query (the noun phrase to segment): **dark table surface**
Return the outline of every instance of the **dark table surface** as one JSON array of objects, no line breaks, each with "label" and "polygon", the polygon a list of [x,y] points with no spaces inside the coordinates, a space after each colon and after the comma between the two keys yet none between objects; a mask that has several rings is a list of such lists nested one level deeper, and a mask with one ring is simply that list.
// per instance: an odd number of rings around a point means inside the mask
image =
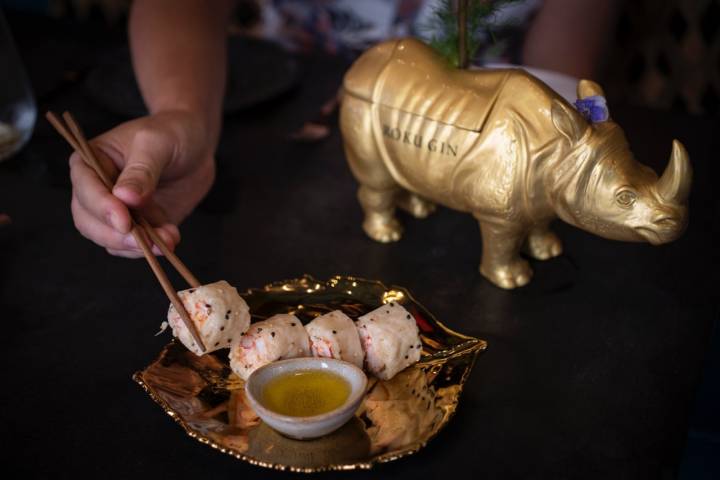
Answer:
[{"label": "dark table surface", "polygon": [[[717,182],[718,123],[707,119],[611,104],[613,116],[624,127],[637,158],[660,171],[668,161],[672,137],[680,138],[689,150],[695,171],[689,229],[680,240],[662,247],[612,242],[558,223],[566,254],[549,262],[531,262],[536,274],[530,286],[510,292],[497,289],[477,273],[482,243],[473,217],[444,209],[423,222],[403,216],[406,233],[401,242],[386,246],[372,242],[363,234],[355,183],[345,163],[337,130],[324,142],[304,146],[287,140],[288,134],[310,118],[337,87],[346,64],[328,57],[303,57],[299,88],[275,101],[227,118],[218,155],[219,179],[208,200],[183,224],[179,254],[201,280],[226,279],[241,290],[308,273],[323,280],[335,274],[351,274],[404,286],[451,328],[488,340],[489,348],[477,361],[454,419],[429,445],[414,456],[366,471],[343,474],[353,478],[432,478],[464,473],[493,478],[669,478],[675,474],[685,442],[687,422],[718,306],[716,229],[718,209],[712,186]],[[192,440],[130,379],[132,374],[152,361],[169,338],[152,336],[165,315],[167,302],[144,262],[114,258],[76,233],[70,216],[66,145],[42,119],[25,151],[0,166],[0,210],[12,215],[13,225],[0,228],[0,316],[2,323],[0,422],[2,468],[30,478],[66,477],[84,474],[106,478],[269,478],[284,475],[244,463]],[[9,19],[39,98],[40,109],[71,110],[92,135],[123,120],[92,103],[79,80],[107,48],[122,44],[122,35],[74,27],[70,24],[16,16]]]}]

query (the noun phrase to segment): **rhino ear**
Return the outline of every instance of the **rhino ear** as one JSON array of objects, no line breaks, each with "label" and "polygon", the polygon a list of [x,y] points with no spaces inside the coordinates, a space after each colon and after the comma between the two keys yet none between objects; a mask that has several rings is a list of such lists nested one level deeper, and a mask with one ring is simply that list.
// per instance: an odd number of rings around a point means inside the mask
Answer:
[{"label": "rhino ear", "polygon": [[605,96],[604,92],[600,86],[596,83],[590,80],[584,79],[579,81],[577,88],[577,95],[578,99],[583,99],[588,97],[597,96]]},{"label": "rhino ear", "polygon": [[578,111],[571,107],[565,102],[556,99],[552,101],[551,114],[552,121],[556,129],[572,143],[577,142],[583,135],[589,126],[585,119],[582,117]]}]

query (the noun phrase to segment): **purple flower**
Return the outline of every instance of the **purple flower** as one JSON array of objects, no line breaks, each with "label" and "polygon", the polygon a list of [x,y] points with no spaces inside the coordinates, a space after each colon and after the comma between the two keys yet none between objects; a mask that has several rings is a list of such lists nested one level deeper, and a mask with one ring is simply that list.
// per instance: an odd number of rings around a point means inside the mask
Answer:
[{"label": "purple flower", "polygon": [[603,122],[609,120],[609,112],[607,106],[605,97],[597,95],[599,96],[591,96],[581,99],[576,100],[575,106],[579,112],[588,122],[592,123]]}]

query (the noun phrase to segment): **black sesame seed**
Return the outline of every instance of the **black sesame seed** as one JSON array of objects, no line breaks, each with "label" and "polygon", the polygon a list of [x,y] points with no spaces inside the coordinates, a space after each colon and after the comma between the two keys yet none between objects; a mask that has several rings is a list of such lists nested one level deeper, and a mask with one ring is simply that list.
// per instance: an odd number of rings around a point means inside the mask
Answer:
[{"label": "black sesame seed", "polygon": [[412,389],[411,394],[414,395],[415,395],[415,389]]},{"label": "black sesame seed", "polygon": [[220,331],[222,331],[226,328],[223,326],[222,326],[220,327]]},{"label": "black sesame seed", "polygon": [[229,320],[229,316],[227,313],[225,316],[226,321],[227,320]]},{"label": "black sesame seed", "polygon": [[296,327],[296,323],[292,322],[291,323],[290,325],[294,327],[295,325]]},{"label": "black sesame seed", "polygon": [[216,346],[218,346],[220,342],[216,342],[215,345]]},{"label": "black sesame seed", "polygon": [[337,334],[337,331],[335,330],[332,331],[333,334]]},{"label": "black sesame seed", "polygon": [[231,314],[231,310],[227,310],[226,315],[230,315]]},{"label": "black sesame seed", "polygon": [[386,310],[386,313],[389,314],[390,312],[390,310]]},{"label": "black sesame seed", "polygon": [[405,355],[405,359],[408,359],[410,357],[407,355]]},{"label": "black sesame seed", "polygon": [[274,337],[275,337],[275,332],[271,332],[271,336]]},{"label": "black sesame seed", "polygon": [[195,292],[195,289],[190,289],[189,292],[191,294]]},{"label": "black sesame seed", "polygon": [[232,340],[230,337],[227,341],[227,343],[231,343],[232,341]]},{"label": "black sesame seed", "polygon": [[412,317],[409,313],[407,316],[407,319],[411,319]]},{"label": "black sesame seed", "polygon": [[211,305],[209,304],[205,304],[206,308],[210,309],[211,307]]},{"label": "black sesame seed", "polygon": [[395,305],[394,302],[391,302],[390,305],[392,307],[396,306]]}]

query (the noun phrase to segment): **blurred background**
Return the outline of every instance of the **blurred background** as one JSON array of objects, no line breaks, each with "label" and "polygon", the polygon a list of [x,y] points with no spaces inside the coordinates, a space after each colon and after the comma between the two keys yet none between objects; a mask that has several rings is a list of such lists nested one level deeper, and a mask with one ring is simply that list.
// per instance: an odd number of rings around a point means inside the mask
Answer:
[{"label": "blurred background", "polygon": [[[612,101],[699,114],[717,115],[720,109],[720,2],[716,0],[602,0],[614,4],[612,32],[608,37],[598,76]],[[374,43],[386,38],[405,35],[416,35],[428,40],[437,34],[437,24],[433,22],[433,11],[442,0],[365,0],[359,3],[348,0],[238,0],[232,32],[271,39],[294,51],[317,50],[352,58]],[[501,6],[488,22],[492,27],[491,38],[486,35],[475,61],[522,63],[520,46],[528,25],[543,2],[539,0],[495,1]],[[131,0],[0,0],[4,10],[34,13],[102,25],[111,29],[123,30]],[[591,21],[592,14],[588,14],[587,22]]]},{"label": "blurred background", "polygon": [[[127,15],[131,0],[0,0],[7,24],[5,41],[0,20],[0,36],[6,61],[20,62],[27,74],[0,71],[5,96],[12,95],[22,107],[10,122],[14,131],[0,122],[0,160],[6,143],[20,146],[30,137],[35,119],[35,101],[41,107],[70,85],[85,83],[88,94],[106,107],[126,116],[141,115],[143,106],[136,90],[128,89],[133,77],[127,52],[120,48],[113,49],[113,71],[94,62],[107,45],[125,45]],[[597,0],[612,3],[610,21],[593,77],[604,86],[610,106],[621,104],[716,118],[720,112],[720,0]],[[324,0],[238,0],[230,35],[272,41],[285,51],[308,54],[318,51],[349,62],[370,45],[389,37],[415,35],[430,41],[442,34],[442,24],[433,16],[440,0]],[[720,342],[716,321],[715,334],[690,424],[680,479],[720,478]],[[477,33],[480,45],[473,59],[475,64],[500,63],[523,64],[523,45],[531,23],[544,3],[539,0],[503,2]],[[235,101],[225,109],[239,109],[291,87],[291,75],[284,76],[287,82],[252,98],[240,95],[252,91],[252,85],[227,94]],[[38,31],[48,29],[68,30],[68,25],[80,25],[73,37],[65,40],[74,44],[74,55],[68,57],[67,50],[39,39]],[[244,62],[260,43],[237,53]],[[8,42],[15,43],[17,58],[6,52]],[[58,75],[39,74],[48,71]],[[573,76],[572,71],[559,72]],[[589,12],[587,22],[593,22]],[[268,75],[276,79],[283,75]]]}]

